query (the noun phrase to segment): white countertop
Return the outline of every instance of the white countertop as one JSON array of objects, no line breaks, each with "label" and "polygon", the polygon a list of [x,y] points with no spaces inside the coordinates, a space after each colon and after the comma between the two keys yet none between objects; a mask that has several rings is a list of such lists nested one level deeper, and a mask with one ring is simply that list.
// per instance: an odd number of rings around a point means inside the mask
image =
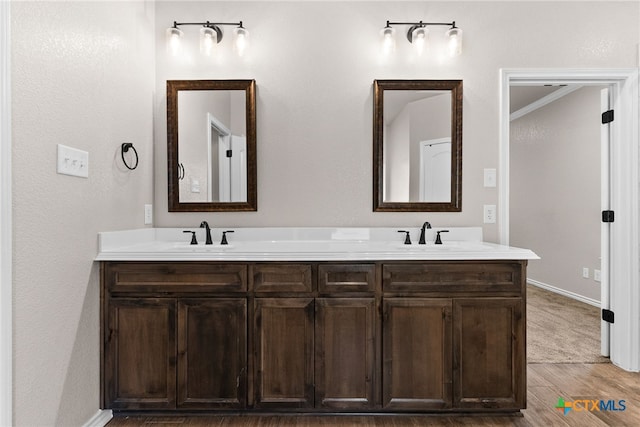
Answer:
[{"label": "white countertop", "polygon": [[[98,254],[95,261],[357,261],[414,260],[521,260],[540,259],[530,250],[483,242],[481,227],[436,227],[426,232],[426,245],[417,245],[421,229],[414,227],[346,228],[212,228],[213,245],[205,245],[205,230],[196,227],[174,228],[151,228],[99,233]],[[436,230],[450,230],[441,234],[443,245],[434,245]],[[184,229],[195,231],[199,245],[190,245],[191,233],[183,233]],[[412,245],[403,244],[405,235],[397,230],[410,230]],[[235,230],[227,235],[228,245],[220,245],[221,235],[224,230]]]}]

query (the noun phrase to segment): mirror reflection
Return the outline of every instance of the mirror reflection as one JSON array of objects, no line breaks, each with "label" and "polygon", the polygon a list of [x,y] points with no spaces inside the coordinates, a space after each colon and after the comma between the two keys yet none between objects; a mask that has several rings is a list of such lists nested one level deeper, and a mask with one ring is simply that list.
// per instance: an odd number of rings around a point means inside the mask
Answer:
[{"label": "mirror reflection", "polygon": [[451,202],[451,189],[451,95],[449,91],[410,91],[398,90],[385,93],[384,104],[384,166],[383,201],[388,202]]},{"label": "mirror reflection", "polygon": [[179,202],[246,202],[247,190],[246,161],[246,127],[244,91],[221,91],[182,91],[178,93],[178,120],[179,132],[178,161],[180,169]]},{"label": "mirror reflection", "polygon": [[462,81],[400,80],[376,80],[374,84],[374,211],[459,211],[461,195],[461,127]]},{"label": "mirror reflection", "polygon": [[169,156],[169,211],[219,211],[256,210],[255,135],[255,83],[251,80],[228,81],[167,81],[168,142]]}]

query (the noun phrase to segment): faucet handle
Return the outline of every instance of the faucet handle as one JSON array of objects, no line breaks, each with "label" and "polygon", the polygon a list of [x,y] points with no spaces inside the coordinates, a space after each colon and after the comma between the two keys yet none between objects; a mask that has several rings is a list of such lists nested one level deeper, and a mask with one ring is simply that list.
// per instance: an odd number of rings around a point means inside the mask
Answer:
[{"label": "faucet handle", "polygon": [[398,233],[406,233],[404,243],[405,245],[409,245],[412,243],[410,238],[410,234],[409,231],[402,230],[398,230]]},{"label": "faucet handle", "polygon": [[437,233],[436,239],[434,244],[442,244],[442,242],[441,238],[440,233],[449,232],[449,230],[440,230],[435,232]]},{"label": "faucet handle", "polygon": [[226,233],[232,233],[235,231],[233,230],[222,231],[222,239],[220,244],[223,245],[228,245],[227,236],[226,238]]},{"label": "faucet handle", "polygon": [[188,230],[184,230],[183,233],[192,233],[191,240],[190,244],[193,245],[197,245],[198,243],[196,237],[196,232],[194,231]]}]

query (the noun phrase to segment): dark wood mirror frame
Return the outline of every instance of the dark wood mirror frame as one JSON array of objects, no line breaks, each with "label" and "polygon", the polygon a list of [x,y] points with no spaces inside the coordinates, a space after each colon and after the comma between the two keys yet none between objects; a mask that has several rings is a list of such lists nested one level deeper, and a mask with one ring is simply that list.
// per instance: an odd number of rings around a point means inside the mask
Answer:
[{"label": "dark wood mirror frame", "polygon": [[[167,135],[168,157],[168,212],[199,212],[222,211],[257,211],[257,184],[256,141],[256,99],[255,80],[167,80]],[[247,202],[197,202],[181,203],[179,196],[178,149],[178,92],[191,90],[244,90],[246,95],[245,102],[245,107],[247,142]]]},{"label": "dark wood mirror frame", "polygon": [[[374,171],[373,188],[373,211],[380,212],[460,212],[462,199],[462,80],[374,80],[373,140],[373,167]],[[385,202],[383,196],[383,173],[384,161],[383,157],[384,113],[384,92],[388,90],[446,90],[451,91],[451,202]]]}]

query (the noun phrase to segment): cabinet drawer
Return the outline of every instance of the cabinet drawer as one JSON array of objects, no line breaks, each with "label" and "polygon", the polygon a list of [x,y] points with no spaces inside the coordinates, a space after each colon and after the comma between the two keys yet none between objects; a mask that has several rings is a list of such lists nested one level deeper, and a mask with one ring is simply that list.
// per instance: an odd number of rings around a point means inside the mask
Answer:
[{"label": "cabinet drawer", "polygon": [[106,263],[104,269],[105,280],[111,293],[139,293],[152,292],[175,293],[229,292],[247,292],[247,264],[219,264],[192,262],[164,263],[152,263],[124,262],[122,263]]},{"label": "cabinet drawer", "polygon": [[318,266],[318,291],[323,294],[357,292],[365,292],[370,293],[375,291],[375,264],[322,264]]},{"label": "cabinet drawer", "polygon": [[300,292],[313,292],[312,268],[311,264],[283,263],[270,263],[268,264],[255,264],[250,266],[250,276],[252,280],[253,290],[258,293],[277,293]]},{"label": "cabinet drawer", "polygon": [[382,269],[383,291],[388,292],[479,292],[504,292],[517,293],[521,292],[524,286],[523,264],[519,262],[465,261],[463,262],[396,263],[383,265]]}]

